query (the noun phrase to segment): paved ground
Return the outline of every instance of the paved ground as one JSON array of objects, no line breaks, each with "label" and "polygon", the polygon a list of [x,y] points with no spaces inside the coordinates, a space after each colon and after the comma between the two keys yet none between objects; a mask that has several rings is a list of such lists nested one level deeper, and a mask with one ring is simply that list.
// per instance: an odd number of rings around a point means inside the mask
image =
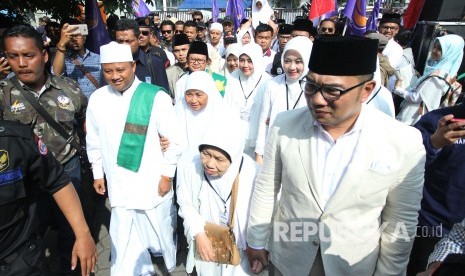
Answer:
[{"label": "paved ground", "polygon": [[[99,256],[95,274],[97,276],[110,276],[110,244],[109,229],[110,215],[108,198],[104,201],[102,197],[101,202],[97,202],[94,227],[94,233],[95,241],[97,244],[97,249]],[[51,276],[55,276],[59,275],[59,263],[56,255],[52,253],[56,252],[56,231],[49,231],[46,235],[46,239],[47,249],[46,254],[49,267],[52,272]],[[170,275],[177,276],[186,275],[184,264],[186,259],[186,253],[180,250],[177,255],[177,267],[173,272],[169,273],[166,270],[163,262],[161,258],[154,258],[153,261],[157,275]]]}]

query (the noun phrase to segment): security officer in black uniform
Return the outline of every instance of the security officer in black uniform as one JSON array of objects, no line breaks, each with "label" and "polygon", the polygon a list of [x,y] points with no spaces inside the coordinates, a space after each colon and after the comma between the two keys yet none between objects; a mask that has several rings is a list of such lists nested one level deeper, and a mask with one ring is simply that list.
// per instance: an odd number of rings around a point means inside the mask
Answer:
[{"label": "security officer in black uniform", "polygon": [[73,248],[72,257],[72,269],[74,269],[79,258],[82,275],[88,275],[94,269],[97,258],[96,248],[83,214],[79,199],[74,188],[59,162],[54,158],[42,140],[34,137],[32,129],[25,125],[14,122],[0,120],[0,275],[22,276],[23,275],[44,275],[44,249],[42,240],[38,232],[39,224],[37,214],[36,198],[38,191],[42,189],[52,194],[55,200],[70,224],[76,237],[76,241]]}]

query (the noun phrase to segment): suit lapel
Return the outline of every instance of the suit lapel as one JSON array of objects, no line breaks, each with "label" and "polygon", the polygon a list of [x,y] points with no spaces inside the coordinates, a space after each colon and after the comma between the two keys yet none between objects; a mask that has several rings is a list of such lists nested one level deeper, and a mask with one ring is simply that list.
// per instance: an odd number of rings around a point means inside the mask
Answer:
[{"label": "suit lapel", "polygon": [[312,116],[308,116],[310,119],[305,122],[303,136],[299,138],[299,149],[300,159],[302,163],[307,180],[310,190],[318,205],[322,213],[324,209],[322,207],[324,206],[321,201],[320,194],[319,186],[316,181],[316,177],[315,173],[317,168],[316,164],[317,160],[316,152],[313,151],[311,144],[314,139],[314,131],[313,120],[314,120]]}]

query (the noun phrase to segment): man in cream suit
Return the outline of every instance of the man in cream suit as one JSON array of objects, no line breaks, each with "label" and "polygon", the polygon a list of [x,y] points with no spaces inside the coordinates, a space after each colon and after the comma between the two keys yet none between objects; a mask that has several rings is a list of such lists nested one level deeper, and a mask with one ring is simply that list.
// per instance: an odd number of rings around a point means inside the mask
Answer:
[{"label": "man in cream suit", "polygon": [[[413,241],[422,192],[425,156],[420,133],[413,128],[404,125],[367,105],[363,104],[374,88],[373,74],[376,68],[377,41],[360,38],[338,37],[322,37],[314,42],[309,65],[310,72],[301,82],[309,107],[282,113],[277,117],[271,130],[264,158],[263,168],[256,182],[250,212],[247,254],[254,272],[260,271],[270,260],[270,275],[403,275],[405,271]],[[281,197],[277,201],[277,194],[281,189]]]}]

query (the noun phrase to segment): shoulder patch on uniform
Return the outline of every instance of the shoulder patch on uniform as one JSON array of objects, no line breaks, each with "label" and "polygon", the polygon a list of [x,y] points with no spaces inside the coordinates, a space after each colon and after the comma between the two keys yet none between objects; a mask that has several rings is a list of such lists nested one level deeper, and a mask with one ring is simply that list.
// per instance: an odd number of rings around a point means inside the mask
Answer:
[{"label": "shoulder patch on uniform", "polygon": [[8,151],[1,149],[0,150],[0,173],[9,167],[9,155]]},{"label": "shoulder patch on uniform", "polygon": [[47,155],[48,151],[48,149],[46,145],[42,140],[43,139],[38,139],[37,143],[39,151],[41,155]]}]

